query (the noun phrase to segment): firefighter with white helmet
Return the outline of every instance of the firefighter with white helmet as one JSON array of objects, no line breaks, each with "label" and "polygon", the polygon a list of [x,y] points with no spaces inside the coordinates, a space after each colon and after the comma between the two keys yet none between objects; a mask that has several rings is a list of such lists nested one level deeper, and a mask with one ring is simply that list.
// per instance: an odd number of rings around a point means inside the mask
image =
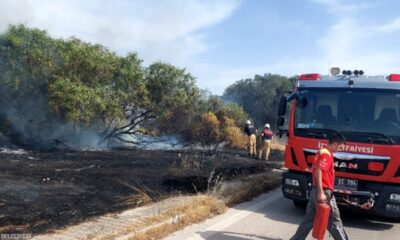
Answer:
[{"label": "firefighter with white helmet", "polygon": [[270,129],[270,124],[268,123],[267,122],[264,126],[264,128],[260,135],[261,141],[262,141],[262,145],[259,149],[258,154],[258,159],[260,159],[261,161],[262,157],[263,151],[265,151],[265,158],[263,158],[267,161],[269,158],[271,143],[273,137],[273,133]]},{"label": "firefighter with white helmet", "polygon": [[257,136],[256,138],[257,129],[252,125],[250,120],[247,120],[247,122],[244,130],[248,137],[248,152],[250,156],[256,156],[256,144]]}]

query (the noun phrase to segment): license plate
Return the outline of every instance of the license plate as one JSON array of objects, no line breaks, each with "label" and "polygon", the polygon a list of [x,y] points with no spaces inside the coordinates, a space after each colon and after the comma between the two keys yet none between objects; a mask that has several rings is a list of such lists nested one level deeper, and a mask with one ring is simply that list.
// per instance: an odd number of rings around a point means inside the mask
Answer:
[{"label": "license plate", "polygon": [[353,179],[341,178],[335,178],[335,187],[341,189],[357,189],[358,185],[358,180]]}]

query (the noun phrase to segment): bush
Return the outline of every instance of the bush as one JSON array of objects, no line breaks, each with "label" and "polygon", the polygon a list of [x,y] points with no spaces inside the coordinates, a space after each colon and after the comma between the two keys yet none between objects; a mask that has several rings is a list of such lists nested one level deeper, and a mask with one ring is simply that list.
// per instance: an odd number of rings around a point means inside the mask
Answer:
[{"label": "bush", "polygon": [[220,128],[221,125],[220,122],[214,113],[210,112],[205,113],[201,114],[200,118],[197,118],[193,124],[191,136],[193,140],[200,142],[203,148],[210,146],[216,149],[223,140]]},{"label": "bush", "polygon": [[240,149],[245,149],[247,145],[247,138],[240,129],[240,128],[236,126],[234,120],[228,117],[224,117],[224,121],[225,125],[224,131],[225,139],[227,143],[227,146],[230,147]]}]

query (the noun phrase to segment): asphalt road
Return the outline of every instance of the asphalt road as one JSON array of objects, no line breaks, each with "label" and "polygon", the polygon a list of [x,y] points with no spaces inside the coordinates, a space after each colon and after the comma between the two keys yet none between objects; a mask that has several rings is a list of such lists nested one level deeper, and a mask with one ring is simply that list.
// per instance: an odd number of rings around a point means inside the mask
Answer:
[{"label": "asphalt road", "polygon": [[[296,230],[306,210],[294,206],[290,200],[284,198],[281,193],[280,188],[270,193],[264,194],[250,202],[247,202],[230,209],[224,214],[208,220],[203,223],[190,226],[164,239],[167,240],[200,240],[204,239],[211,240],[268,240],[289,239]],[[391,240],[400,239],[400,223],[386,219],[383,219],[370,216],[361,215],[346,211],[341,211],[344,224],[350,239],[387,240]],[[328,233],[326,239],[334,239]],[[313,239],[310,234],[307,239]]]}]

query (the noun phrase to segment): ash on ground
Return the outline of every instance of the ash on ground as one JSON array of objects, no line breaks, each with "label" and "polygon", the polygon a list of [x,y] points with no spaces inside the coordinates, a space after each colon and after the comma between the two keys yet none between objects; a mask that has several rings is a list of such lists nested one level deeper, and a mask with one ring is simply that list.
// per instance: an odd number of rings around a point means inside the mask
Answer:
[{"label": "ash on ground", "polygon": [[0,151],[0,227],[0,232],[26,232],[39,233],[53,230],[70,224],[77,223],[92,217],[123,210],[135,207],[170,196],[200,192],[206,191],[215,181],[210,181],[210,175],[228,180],[246,175],[255,174],[268,171],[272,168],[281,166],[283,157],[281,152],[273,151],[270,162],[249,158],[245,152],[236,150],[220,152],[212,155],[199,151],[126,150],[94,151],[57,151],[47,152],[15,150],[11,151]]}]

